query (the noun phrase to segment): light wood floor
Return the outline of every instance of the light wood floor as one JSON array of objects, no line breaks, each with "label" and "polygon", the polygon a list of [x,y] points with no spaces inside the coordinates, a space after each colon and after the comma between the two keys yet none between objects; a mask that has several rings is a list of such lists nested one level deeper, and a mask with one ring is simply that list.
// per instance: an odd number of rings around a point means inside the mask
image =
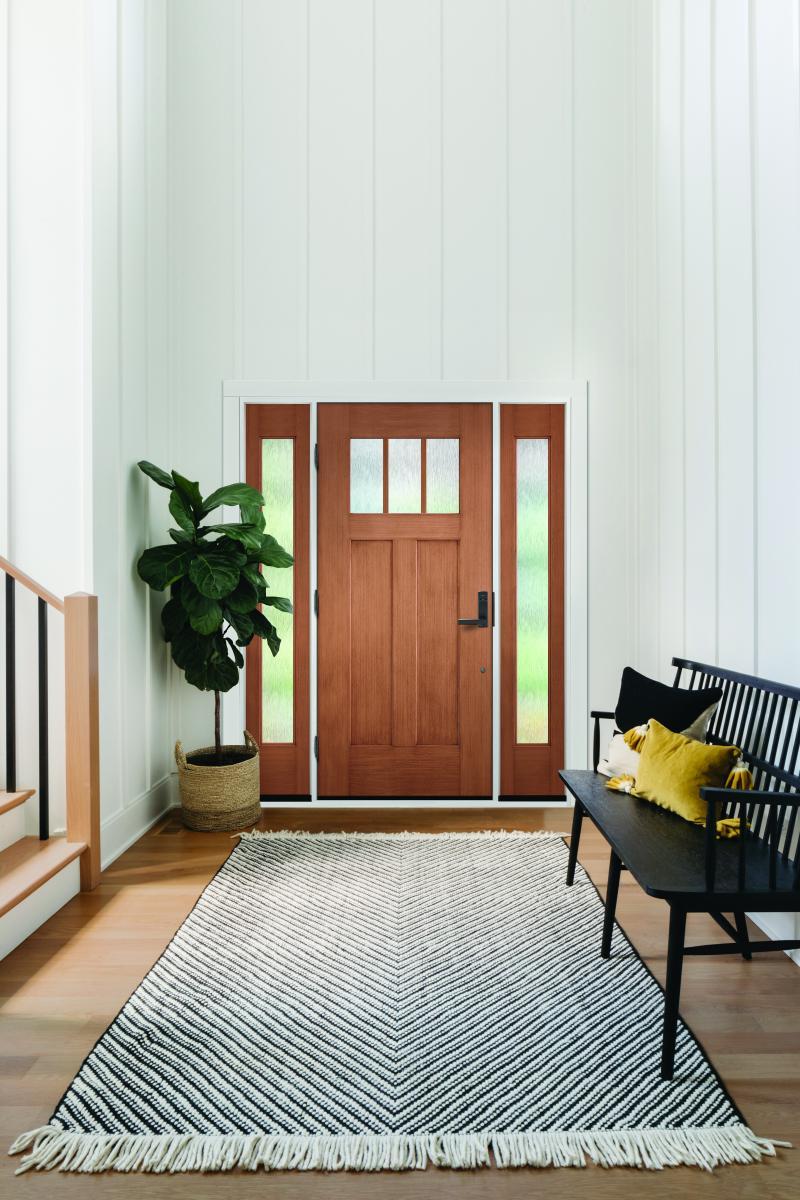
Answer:
[{"label": "light wood floor", "polygon": [[[796,1200],[800,1193],[800,969],[781,954],[758,956],[750,965],[733,956],[686,961],[682,1012],[712,1058],[749,1123],[760,1134],[791,1141],[799,1148],[758,1166],[724,1168],[714,1175],[683,1168],[650,1173],[628,1170],[427,1171],[377,1175],[294,1173],[177,1176],[34,1174],[13,1178],[14,1161],[0,1152],[0,1197],[68,1198],[265,1197],[295,1200],[342,1198],[505,1200],[521,1197],[664,1198],[714,1197],[726,1200]],[[0,1026],[0,1142],[8,1145],[18,1132],[45,1123],[84,1057],[164,947],[232,845],[229,835],[189,833],[172,814],[114,863],[95,892],[76,897],[0,965],[0,992],[5,1009]],[[539,813],[517,809],[501,811],[284,811],[262,818],[263,827],[394,829],[535,828]],[[624,875],[618,912],[619,920],[657,976],[663,980],[666,937],[665,906],[648,898]],[[595,830],[585,830],[580,858],[598,884],[604,881],[608,856]],[[716,927],[706,918],[689,918],[689,937],[718,941]]]}]

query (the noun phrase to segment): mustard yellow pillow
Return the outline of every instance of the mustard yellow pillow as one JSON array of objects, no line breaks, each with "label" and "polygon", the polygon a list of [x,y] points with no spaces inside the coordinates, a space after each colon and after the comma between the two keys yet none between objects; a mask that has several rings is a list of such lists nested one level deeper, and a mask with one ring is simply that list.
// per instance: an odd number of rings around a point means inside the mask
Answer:
[{"label": "mustard yellow pillow", "polygon": [[723,787],[740,754],[740,750],[734,746],[720,746],[701,743],[669,730],[652,718],[643,745],[633,794],[674,812],[688,821],[706,823],[706,805],[699,795],[701,787]]}]

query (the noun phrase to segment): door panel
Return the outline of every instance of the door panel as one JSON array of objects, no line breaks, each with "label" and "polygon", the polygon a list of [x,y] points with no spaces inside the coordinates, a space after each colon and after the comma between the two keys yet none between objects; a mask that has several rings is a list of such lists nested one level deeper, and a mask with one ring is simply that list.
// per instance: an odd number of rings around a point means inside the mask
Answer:
[{"label": "door panel", "polygon": [[318,412],[319,462],[319,795],[324,796],[491,796],[492,626],[459,625],[459,619],[475,616],[478,590],[491,592],[491,406],[466,404],[322,404]]}]

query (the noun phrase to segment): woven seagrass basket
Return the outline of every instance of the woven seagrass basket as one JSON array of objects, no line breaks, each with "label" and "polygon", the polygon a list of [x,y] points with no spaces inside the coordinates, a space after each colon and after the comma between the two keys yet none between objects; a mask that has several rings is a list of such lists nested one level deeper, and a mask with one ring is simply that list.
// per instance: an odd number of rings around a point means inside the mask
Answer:
[{"label": "woven seagrass basket", "polygon": [[[254,825],[260,818],[260,783],[258,746],[252,736],[244,730],[245,745],[225,745],[221,747],[221,753],[247,754],[242,761],[224,765],[208,765],[189,762],[180,742],[175,743],[175,756],[178,772],[183,822],[188,828],[205,831],[227,831]],[[214,755],[214,746],[191,751],[190,757]]]}]

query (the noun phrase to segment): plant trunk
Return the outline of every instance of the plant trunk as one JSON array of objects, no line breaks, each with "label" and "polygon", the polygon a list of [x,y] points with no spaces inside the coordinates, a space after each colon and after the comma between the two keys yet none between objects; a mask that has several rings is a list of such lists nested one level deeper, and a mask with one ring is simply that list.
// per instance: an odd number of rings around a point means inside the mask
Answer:
[{"label": "plant trunk", "polygon": [[219,690],[215,690],[215,747],[217,763],[221,763],[221,695]]}]

